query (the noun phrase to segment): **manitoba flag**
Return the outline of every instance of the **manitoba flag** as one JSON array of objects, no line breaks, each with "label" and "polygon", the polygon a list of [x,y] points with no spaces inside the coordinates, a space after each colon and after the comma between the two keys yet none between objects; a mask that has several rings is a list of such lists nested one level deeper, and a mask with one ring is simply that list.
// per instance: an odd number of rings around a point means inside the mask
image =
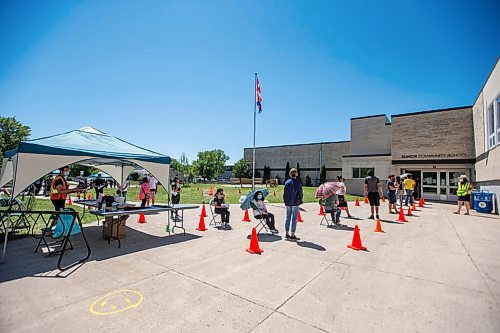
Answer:
[{"label": "manitoba flag", "polygon": [[258,78],[256,80],[256,103],[258,110],[259,113],[263,112],[262,111],[262,107],[261,103],[262,99],[261,95],[260,84]]}]

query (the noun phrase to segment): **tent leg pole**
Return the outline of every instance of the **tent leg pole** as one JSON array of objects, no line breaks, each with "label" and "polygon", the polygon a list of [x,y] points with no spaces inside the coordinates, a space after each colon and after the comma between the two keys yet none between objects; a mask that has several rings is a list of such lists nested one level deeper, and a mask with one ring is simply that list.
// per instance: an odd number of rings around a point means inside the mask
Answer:
[{"label": "tent leg pole", "polygon": [[1,264],[5,262],[6,246],[7,248],[8,235],[10,227],[11,221],[11,217],[10,214],[7,220],[7,225],[5,231],[5,235],[3,248]]}]

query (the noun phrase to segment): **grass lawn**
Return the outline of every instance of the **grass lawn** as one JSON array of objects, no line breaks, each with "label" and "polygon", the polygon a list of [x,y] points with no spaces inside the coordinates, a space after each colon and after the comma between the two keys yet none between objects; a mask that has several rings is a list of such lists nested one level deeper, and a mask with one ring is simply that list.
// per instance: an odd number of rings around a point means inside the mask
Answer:
[{"label": "grass lawn", "polygon": [[[199,204],[204,202],[207,203],[211,198],[208,194],[211,184],[193,184],[191,185],[183,185],[181,191],[181,203],[190,203]],[[226,200],[231,204],[237,204],[241,195],[247,195],[251,190],[250,186],[241,188],[239,185],[230,185],[214,184],[212,185],[214,193],[218,187],[222,187],[226,194]],[[271,203],[283,203],[283,185],[279,185],[278,187],[268,188],[270,193],[266,199]],[[303,187],[304,198],[303,199],[304,203],[316,202],[319,201],[313,197],[317,187]],[[139,186],[134,183],[127,193],[127,201],[138,201]],[[162,203],[167,203],[167,194],[164,188],[160,185],[159,189],[157,202]],[[113,194],[116,189],[106,188],[105,191],[106,194]],[[347,201],[355,201],[355,196],[347,195]],[[95,195],[95,192],[88,192],[92,195]]]}]

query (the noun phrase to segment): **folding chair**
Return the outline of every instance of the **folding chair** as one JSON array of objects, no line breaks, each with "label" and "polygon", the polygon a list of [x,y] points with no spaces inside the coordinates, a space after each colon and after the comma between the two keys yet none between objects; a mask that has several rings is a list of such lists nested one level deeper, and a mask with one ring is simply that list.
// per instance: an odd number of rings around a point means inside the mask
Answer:
[{"label": "folding chair", "polygon": [[[328,228],[334,225],[334,221],[331,218],[331,213],[326,211],[325,206],[324,206],[320,204],[323,209],[324,214],[322,217],[321,222],[320,220],[320,225],[323,225],[323,222],[325,222]],[[330,220],[329,218],[330,216]]]},{"label": "folding chair", "polygon": [[[216,228],[218,223],[221,227],[222,225],[222,218],[220,214],[215,213],[213,204],[214,200],[212,198],[209,202],[209,206],[212,218],[211,219],[209,223],[209,226],[213,225]],[[219,221],[217,221],[217,216],[220,216]]]},{"label": "folding chair", "polygon": [[258,212],[258,215],[262,217],[260,218],[254,217],[258,222],[256,226],[255,225],[256,230],[260,225],[260,227],[257,232],[258,234],[260,233],[262,229],[264,229],[269,233],[270,233],[270,229],[268,228],[266,220],[263,216],[263,214],[259,208],[252,202],[250,202],[250,205],[253,210]]}]

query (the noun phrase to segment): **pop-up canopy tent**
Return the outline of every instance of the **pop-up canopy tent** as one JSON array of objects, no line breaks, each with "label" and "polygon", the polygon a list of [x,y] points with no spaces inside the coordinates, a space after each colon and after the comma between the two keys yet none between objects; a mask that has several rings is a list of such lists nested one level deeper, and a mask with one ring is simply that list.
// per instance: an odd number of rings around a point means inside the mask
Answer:
[{"label": "pop-up canopy tent", "polygon": [[123,184],[131,172],[135,169],[145,169],[166,186],[169,181],[169,173],[170,157],[139,147],[113,136],[106,134],[91,127],[85,127],[78,130],[34,140],[22,141],[17,148],[5,153],[0,178],[0,188],[12,180],[12,188],[11,197],[15,197],[38,179],[54,170],[66,165],[74,163],[96,167],[113,177],[118,183]]}]

